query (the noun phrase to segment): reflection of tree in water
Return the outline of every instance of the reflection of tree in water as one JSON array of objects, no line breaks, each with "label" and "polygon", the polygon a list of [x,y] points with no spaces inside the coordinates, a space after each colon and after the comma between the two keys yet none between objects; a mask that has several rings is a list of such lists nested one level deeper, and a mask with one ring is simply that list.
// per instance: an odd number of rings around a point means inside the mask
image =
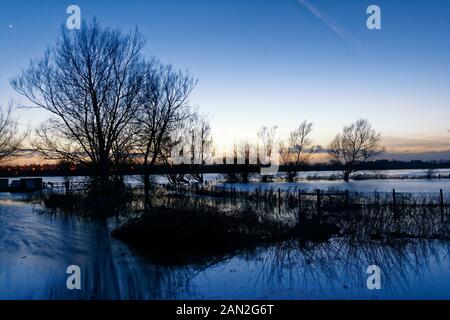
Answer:
[{"label": "reflection of tree in water", "polygon": [[[255,285],[267,287],[273,285],[285,289],[290,288],[313,289],[317,291],[329,291],[347,289],[357,290],[367,293],[366,283],[368,275],[366,271],[369,265],[378,265],[382,271],[383,292],[392,294],[408,291],[410,281],[422,281],[434,266],[441,266],[444,254],[450,254],[445,243],[432,239],[442,238],[447,239],[449,234],[449,223],[441,221],[441,215],[437,207],[416,207],[398,208],[395,213],[392,207],[369,206],[351,214],[351,219],[339,212],[335,213],[324,211],[324,215],[320,222],[332,224],[339,227],[340,232],[329,241],[318,243],[307,241],[288,241],[237,254],[237,258],[245,258],[249,264],[256,266],[258,272],[251,275]],[[231,201],[227,199],[198,197],[186,198],[166,198],[159,199],[160,205],[175,207],[193,206],[200,208],[205,206],[226,207],[252,211],[267,215],[276,215],[278,219],[289,219],[296,224],[298,215],[298,208],[283,204],[281,208],[265,203],[257,204],[246,201]],[[214,264],[226,265],[235,253],[231,253],[223,259],[218,258],[206,263],[201,261],[195,266],[183,266],[167,271],[178,274],[165,276],[169,281],[164,283],[162,273],[157,280],[163,282],[162,286],[188,290],[192,290],[190,281]]]},{"label": "reflection of tree in water", "polygon": [[391,208],[368,208],[360,212],[357,217],[351,220],[341,220],[342,232],[346,234],[350,234],[354,236],[360,241],[368,241],[374,239],[381,239],[387,241],[394,240],[399,237],[442,239],[448,239],[450,236],[450,225],[448,221],[441,221],[441,215],[436,208],[428,207],[411,207],[396,215]]},{"label": "reflection of tree in water", "polygon": [[[450,221],[446,217],[448,213],[445,207],[444,212],[444,221],[442,221],[442,212],[435,199],[427,199],[424,195],[417,198],[403,194],[398,195],[398,206],[394,208],[388,200],[377,194],[371,198],[360,197],[353,201],[365,202],[364,206],[350,208],[350,215],[346,214],[345,209],[336,204],[338,199],[330,200],[330,208],[325,205],[321,212],[321,221],[339,225],[341,233],[353,235],[357,234],[357,238],[362,241],[367,241],[373,239],[384,239],[401,237],[433,238],[450,239]],[[277,220],[289,221],[297,223],[299,218],[298,200],[289,198],[295,195],[295,192],[288,193],[288,198],[279,205],[275,202],[265,201],[254,201],[236,198],[227,198],[192,195],[188,197],[175,193],[169,195],[165,194],[153,200],[156,206],[168,207],[181,209],[188,208],[198,209],[207,208],[214,208],[221,210],[250,211],[262,216],[270,216]],[[314,200],[303,201],[304,218],[309,219],[317,214]]]},{"label": "reflection of tree in water", "polygon": [[[367,267],[374,264],[380,266],[382,270],[383,292],[406,292],[411,280],[423,280],[433,266],[442,264],[443,253],[450,255],[450,251],[445,244],[436,240],[407,239],[403,236],[430,237],[447,233],[448,223],[441,223],[439,214],[432,208],[411,208],[396,219],[389,208],[370,208],[348,219],[341,215],[324,215],[323,222],[339,225],[341,235],[325,242],[315,243],[307,240],[281,242],[270,246],[239,252],[231,252],[225,255],[200,259],[193,263],[182,265],[160,264],[132,251],[125,245],[109,238],[112,226],[98,225],[98,231],[80,232],[84,235],[89,234],[91,238],[76,239],[76,248],[52,245],[52,252],[72,252],[76,249],[88,260],[81,264],[83,274],[87,276],[81,297],[103,299],[177,299],[192,296],[201,296],[202,292],[196,292],[195,284],[198,276],[207,274],[213,266],[226,266],[229,261],[235,259],[245,259],[249,265],[256,267],[257,272],[250,274],[252,283],[260,287],[276,286],[282,290],[297,288],[304,290],[313,289],[320,292],[330,292],[347,288],[366,292]],[[216,199],[163,197],[154,202],[160,206],[179,207],[194,206],[200,208],[207,206],[229,207],[255,211],[268,215],[277,215],[277,219],[289,219],[296,224],[298,209],[282,206],[280,216],[276,206],[238,201],[231,203],[226,199]],[[66,219],[55,219],[68,225],[62,228],[61,241],[67,241],[67,228],[91,228],[83,223],[84,219],[71,217]],[[68,297],[63,283],[48,285],[45,297]],[[132,207],[140,207],[141,203],[136,202]]]},{"label": "reflection of tree in water", "polygon": [[[211,265],[221,262],[228,257],[217,257],[194,264],[181,266],[160,265],[150,262],[133,251],[125,245],[111,238],[110,231],[118,222],[113,219],[96,219],[58,214],[34,214],[34,206],[21,205],[4,207],[1,216],[2,227],[0,241],[10,246],[4,245],[0,251],[0,297],[6,298],[35,299],[168,299],[185,298],[193,289],[190,280]],[[69,291],[66,286],[67,275],[65,271],[68,266],[74,264],[81,267],[82,290]]]},{"label": "reflection of tree in water", "polygon": [[[104,269],[98,270],[100,278],[109,273],[119,282],[114,289],[120,298],[171,299],[179,299],[188,296],[201,296],[201,292],[196,292],[194,279],[215,266],[225,266],[233,259],[240,259],[256,267],[257,272],[250,274],[249,282],[261,288],[277,287],[283,290],[297,289],[328,293],[350,288],[354,290],[368,293],[366,286],[367,277],[366,270],[369,265],[378,265],[382,270],[383,292],[391,294],[407,292],[410,280],[421,281],[430,270],[433,264],[440,266],[444,255],[450,254],[450,250],[442,242],[426,240],[402,241],[387,245],[378,242],[356,243],[344,238],[333,238],[329,242],[301,245],[294,241],[285,242],[269,247],[264,247],[227,256],[214,258],[195,264],[180,266],[173,266],[143,263],[125,263],[106,273]],[[101,292],[108,292],[109,288],[102,288]]]},{"label": "reflection of tree in water", "polygon": [[99,241],[89,241],[91,244],[89,249],[95,256],[94,260],[84,264],[82,273],[88,276],[83,291],[89,296],[85,298],[108,299],[179,299],[189,297],[195,293],[195,288],[191,285],[191,280],[204,271],[213,266],[224,263],[238,253],[231,253],[227,255],[204,258],[190,264],[178,265],[157,263],[149,257],[142,256],[139,252],[116,240],[106,241],[106,237],[109,237],[109,231],[118,222],[112,222],[110,226],[98,229],[105,242]]},{"label": "reflection of tree in water", "polygon": [[265,249],[263,262],[258,264],[259,270],[254,280],[255,282],[262,281],[268,285],[288,281],[290,287],[296,287],[305,289],[312,288],[316,290],[332,290],[349,287],[367,290],[366,285],[368,274],[366,274],[367,267],[371,265],[378,265],[382,271],[383,290],[390,293],[406,291],[411,280],[420,281],[430,270],[432,264],[441,265],[444,252],[440,251],[445,248],[445,255],[450,253],[450,249],[441,242],[427,240],[401,241],[388,245],[377,242],[358,243],[344,238],[333,238],[329,242],[300,246],[295,241],[287,242]]},{"label": "reflection of tree in water", "polygon": [[87,292],[91,292],[96,298],[119,299],[180,299],[195,295],[195,289],[192,285],[191,280],[209,268],[216,265],[224,263],[229,260],[231,256],[212,257],[187,265],[180,265],[160,264],[153,262],[124,246],[120,244],[111,252],[107,252],[105,256],[98,259],[98,263],[88,266],[85,274],[92,275],[93,281],[87,283]]}]

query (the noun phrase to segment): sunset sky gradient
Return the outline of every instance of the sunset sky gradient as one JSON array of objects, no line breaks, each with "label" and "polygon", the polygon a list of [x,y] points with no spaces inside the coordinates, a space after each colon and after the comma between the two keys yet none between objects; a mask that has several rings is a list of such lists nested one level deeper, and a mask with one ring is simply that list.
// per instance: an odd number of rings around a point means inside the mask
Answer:
[{"label": "sunset sky gradient", "polygon": [[[368,118],[383,135],[389,152],[441,152],[450,150],[450,25],[450,0],[410,1],[398,0],[380,1],[350,0],[342,1],[320,0],[234,0],[222,1],[192,0],[157,0],[109,1],[103,0],[45,1],[2,0],[0,14],[0,104],[5,106],[12,101],[24,102],[10,87],[9,80],[27,66],[30,59],[42,57],[44,50],[53,43],[67,17],[66,7],[75,4],[81,6],[83,19],[97,17],[104,26],[118,27],[125,31],[137,27],[149,39],[144,54],[154,55],[178,68],[190,70],[199,81],[191,101],[204,113],[210,114],[216,139],[227,142],[255,139],[260,125],[278,125],[280,137],[286,136],[289,130],[308,120],[314,123],[313,140],[324,147],[344,125],[360,118]],[[49,115],[40,110],[17,110],[22,127],[35,127]],[[380,5],[382,12],[382,29],[374,31],[366,29],[366,8],[372,4]]]}]

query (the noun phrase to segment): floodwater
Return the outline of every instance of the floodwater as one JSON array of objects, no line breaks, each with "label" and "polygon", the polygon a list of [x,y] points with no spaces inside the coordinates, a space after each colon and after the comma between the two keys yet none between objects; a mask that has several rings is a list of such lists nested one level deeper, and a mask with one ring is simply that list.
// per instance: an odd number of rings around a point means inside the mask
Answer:
[{"label": "floodwater", "polygon": [[390,192],[394,189],[399,192],[412,193],[439,193],[441,188],[445,192],[450,192],[450,179],[435,180],[415,179],[402,180],[394,179],[388,179],[384,180],[371,180],[351,181],[347,183],[343,181],[329,181],[325,180],[311,181],[304,181],[292,183],[285,182],[263,183],[250,183],[246,184],[242,183],[230,184],[221,184],[225,188],[235,188],[236,190],[249,191],[253,191],[256,189],[266,190],[267,189],[279,189],[283,190],[294,189],[309,190],[309,191],[318,189],[322,190],[326,190],[330,189],[355,191],[363,193],[383,192]]},{"label": "floodwater", "polygon": [[[414,193],[439,193],[441,188],[445,192],[450,192],[450,169],[441,169],[436,171],[434,179],[423,179],[424,174],[424,170],[405,170],[375,171],[361,172],[365,174],[386,174],[386,179],[366,180],[351,180],[349,183],[342,180],[327,180],[328,177],[339,175],[339,172],[334,171],[322,172],[301,172],[297,175],[300,179],[299,182],[290,183],[286,182],[262,183],[255,182],[247,184],[229,184],[223,183],[222,185],[227,188],[236,188],[236,190],[251,191],[258,189],[264,190],[267,189],[276,189],[280,188],[281,190],[296,189],[307,190],[309,191],[318,189],[323,190],[331,189],[355,191],[363,193],[383,192],[391,192],[394,188],[397,192]],[[436,179],[440,174],[443,179]]]},{"label": "floodwater", "polygon": [[[385,174],[387,179],[365,180],[352,180],[347,183],[342,180],[326,180],[331,176],[339,175],[340,173],[336,171],[328,171],[320,172],[316,171],[306,172],[300,172],[297,176],[301,179],[295,183],[282,182],[262,183],[258,182],[229,184],[223,182],[223,177],[219,174],[208,174],[204,176],[206,180],[224,188],[232,188],[243,191],[253,191],[257,189],[263,190],[280,188],[281,190],[298,189],[311,191],[316,189],[325,190],[331,189],[355,191],[365,193],[371,193],[375,192],[386,193],[391,192],[394,188],[397,192],[414,193],[433,193],[438,194],[442,188],[445,193],[450,193],[450,169],[440,169],[435,171],[435,177],[441,175],[442,179],[423,179],[424,174],[424,170],[401,170],[379,171],[373,171],[361,172],[364,174]],[[142,185],[142,178],[139,176],[125,176],[125,182],[131,186],[137,186]],[[43,182],[51,182],[59,184],[63,183],[64,177],[45,177]],[[163,184],[167,183],[165,176],[154,176],[153,179],[156,183]],[[69,179],[74,183],[87,181],[87,177],[74,177]],[[307,179],[313,177],[315,178],[310,180]],[[277,176],[281,177],[282,173]]]},{"label": "floodwater", "polygon": [[[0,299],[450,299],[450,243],[436,240],[403,241],[389,245],[372,242],[353,244],[344,238],[333,238],[324,243],[306,244],[287,242],[184,266],[174,266],[160,265],[141,256],[126,245],[110,237],[111,230],[119,223],[118,218],[100,220],[53,214],[44,210],[41,205],[23,201],[25,195],[0,194]],[[66,282],[68,276],[65,271],[69,265],[78,265],[81,269],[82,289],[73,291],[67,289]],[[381,290],[371,290],[367,289],[367,267],[374,264],[381,268]]]}]

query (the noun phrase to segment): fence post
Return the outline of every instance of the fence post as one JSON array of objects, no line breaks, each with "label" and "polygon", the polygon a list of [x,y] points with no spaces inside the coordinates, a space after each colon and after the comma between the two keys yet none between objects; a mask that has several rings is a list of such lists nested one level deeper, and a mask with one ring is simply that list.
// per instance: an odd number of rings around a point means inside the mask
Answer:
[{"label": "fence post", "polygon": [[278,209],[280,215],[281,213],[281,191],[279,187],[278,189]]},{"label": "fence post", "polygon": [[69,181],[65,181],[65,193],[67,196],[70,192],[70,183]]},{"label": "fence post", "polygon": [[298,190],[298,203],[299,207],[298,218],[299,223],[301,222],[302,218],[302,203],[301,194],[301,190]]},{"label": "fence post", "polygon": [[444,202],[443,189],[440,189],[440,202],[441,218],[441,222],[444,222]]},{"label": "fence post", "polygon": [[396,191],[397,190],[393,189],[393,207],[394,219],[397,219],[397,212],[396,208],[397,210],[396,201]]},{"label": "fence post", "polygon": [[348,219],[349,217],[349,190],[346,190],[345,195],[345,201],[346,213]]},{"label": "fence post", "polygon": [[257,187],[256,190],[256,206],[258,210],[259,208],[259,197],[260,199],[259,191],[259,187]]},{"label": "fence post", "polygon": [[317,189],[317,205],[316,203],[317,209],[317,215],[320,215],[321,199],[321,193],[320,189]]}]

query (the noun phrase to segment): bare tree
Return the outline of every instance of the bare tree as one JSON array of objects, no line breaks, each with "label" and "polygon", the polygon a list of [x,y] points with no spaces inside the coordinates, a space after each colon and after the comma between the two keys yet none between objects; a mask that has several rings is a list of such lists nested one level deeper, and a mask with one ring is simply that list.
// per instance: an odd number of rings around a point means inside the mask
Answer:
[{"label": "bare tree", "polygon": [[243,183],[247,183],[249,182],[252,175],[250,173],[249,169],[251,164],[254,164],[253,160],[257,160],[256,159],[252,159],[252,152],[254,152],[254,147],[251,143],[246,140],[240,143],[238,151],[238,156],[239,154],[238,160],[239,164],[244,164],[245,166],[243,171],[238,172],[238,177],[239,181]]},{"label": "bare tree", "polygon": [[251,143],[246,140],[244,140],[239,143],[234,142],[232,152],[233,158],[233,165],[228,166],[227,172],[224,176],[227,182],[231,183],[235,183],[239,182],[244,183],[248,183],[252,175],[250,172],[251,167],[249,166],[252,164],[256,164],[256,154],[252,151],[256,149]]},{"label": "bare tree", "polygon": [[437,173],[437,170],[434,168],[426,168],[428,169],[424,169],[424,172],[426,179],[431,180],[434,178]]},{"label": "bare tree", "polygon": [[190,149],[191,157],[191,165],[200,165],[200,171],[191,173],[191,177],[198,182],[203,183],[204,181],[204,175],[202,171],[203,166],[207,164],[213,155],[213,145],[212,132],[210,124],[207,116],[196,115],[190,123],[189,133],[188,131]]},{"label": "bare tree", "polygon": [[144,87],[140,96],[140,100],[141,106],[135,116],[134,121],[135,131],[138,138],[140,151],[143,156],[144,178],[145,192],[149,191],[150,183],[149,176],[152,168],[161,159],[164,143],[172,144],[173,140],[171,136],[172,131],[179,127],[180,123],[192,116],[192,111],[189,100],[191,94],[197,82],[188,72],[176,71],[170,66],[161,65],[158,61],[152,61],[146,68]]},{"label": "bare tree", "polygon": [[304,121],[299,127],[291,132],[286,142],[280,142],[279,148],[281,160],[286,169],[286,175],[289,182],[293,182],[294,181],[301,166],[309,161],[314,151],[314,147],[311,139],[309,138],[312,131],[312,123]]},{"label": "bare tree", "polygon": [[[186,121],[182,121],[177,124],[166,137],[162,144],[161,143],[160,158],[162,163],[170,168],[169,172],[166,176],[169,183],[173,185],[180,185],[188,182],[188,181],[183,173],[176,172],[176,170],[173,170],[175,165],[180,164],[177,160],[180,159],[185,159],[189,152],[190,147],[186,139],[187,125]],[[175,156],[179,159],[174,159]]]},{"label": "bare tree", "polygon": [[13,158],[19,155],[27,132],[23,133],[19,131],[17,120],[12,117],[12,108],[10,105],[6,110],[0,109],[0,162]]},{"label": "bare tree", "polygon": [[236,183],[240,181],[239,173],[234,170],[231,170],[231,168],[235,168],[238,164],[239,160],[239,149],[238,144],[234,141],[232,148],[233,149],[229,151],[231,155],[233,158],[232,157],[233,164],[227,163],[227,154],[223,154],[223,164],[225,165],[230,165],[230,166],[228,172],[223,175],[225,179],[228,183]]},{"label": "bare tree", "polygon": [[138,31],[125,35],[116,30],[104,29],[95,21],[83,25],[82,29],[74,33],[63,27],[61,36],[53,48],[48,50],[40,61],[31,63],[28,69],[12,81],[13,88],[28,99],[34,107],[48,110],[52,117],[38,129],[34,146],[45,158],[68,161],[89,166],[93,169],[93,175],[99,178],[99,187],[107,184],[115,162],[121,161],[128,156],[134,142],[134,137],[130,125],[139,108],[139,94],[144,83],[144,66],[141,51],[145,42]]},{"label": "bare tree", "polygon": [[238,164],[243,164],[247,165],[247,166],[251,164],[251,154],[253,150],[253,146],[251,145],[249,141],[245,140],[241,142],[238,148],[238,152],[239,158],[238,158],[240,163]]},{"label": "bare tree", "polygon": [[[258,164],[266,165],[270,164],[274,150],[275,146],[275,138],[276,134],[277,126],[268,127],[264,126],[259,129],[258,136],[259,141],[257,147],[257,154]],[[262,182],[266,182],[272,178],[265,174],[262,178]]]},{"label": "bare tree", "polygon": [[351,174],[359,170],[358,167],[361,164],[378,155],[384,151],[384,149],[381,145],[381,134],[376,132],[372,127],[369,121],[365,119],[360,119],[352,124],[344,127],[343,131],[336,136],[329,146],[329,154],[332,159],[343,164],[344,167],[343,172],[345,181],[348,182]]}]

